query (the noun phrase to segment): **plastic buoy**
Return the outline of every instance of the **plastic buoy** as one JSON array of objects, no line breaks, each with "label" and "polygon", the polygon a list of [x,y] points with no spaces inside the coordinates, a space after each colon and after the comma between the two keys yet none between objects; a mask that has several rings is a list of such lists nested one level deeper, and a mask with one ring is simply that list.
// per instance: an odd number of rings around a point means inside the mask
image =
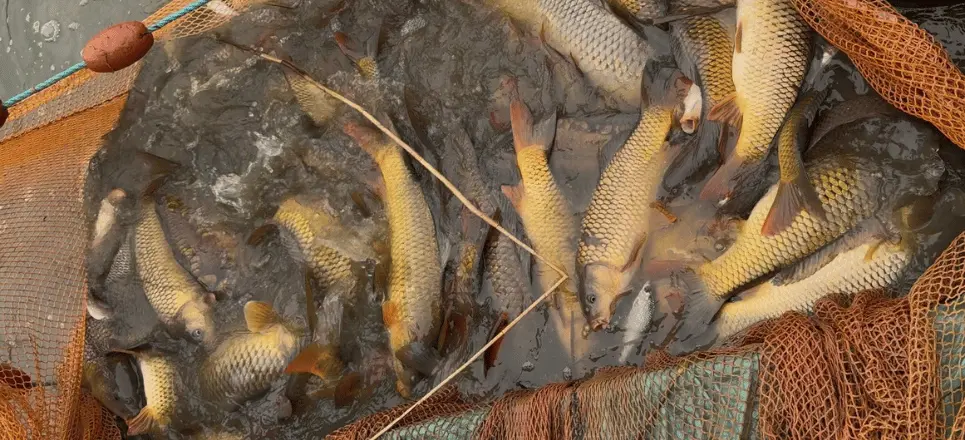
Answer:
[{"label": "plastic buoy", "polygon": [[150,50],[154,42],[153,36],[141,21],[130,21],[117,24],[103,30],[91,38],[83,50],[81,55],[87,66],[92,71],[102,73],[114,72],[130,66],[139,60]]}]

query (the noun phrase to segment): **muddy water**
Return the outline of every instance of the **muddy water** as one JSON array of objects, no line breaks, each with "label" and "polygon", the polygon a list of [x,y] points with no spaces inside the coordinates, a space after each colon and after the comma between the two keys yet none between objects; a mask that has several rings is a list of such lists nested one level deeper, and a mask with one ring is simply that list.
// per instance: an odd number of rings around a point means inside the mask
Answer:
[{"label": "muddy water", "polygon": [[[332,1],[307,0],[295,9],[257,7],[207,35],[177,41],[151,53],[130,97],[120,124],[94,159],[88,189],[91,216],[100,198],[113,187],[138,188],[142,177],[128,169],[134,150],[143,150],[182,164],[156,194],[177,198],[185,205],[190,225],[210,237],[221,251],[216,323],[222,335],[243,329],[242,306],[249,300],[267,301],[296,325],[307,326],[303,268],[289,256],[277,238],[256,245],[246,244],[249,234],[266,221],[285,197],[304,193],[325,201],[348,229],[364,232],[368,245],[354,251],[372,255],[385,238],[385,212],[369,185],[376,166],[341,130],[341,124],[358,116],[344,108],[330,124],[312,123],[298,107],[279,67],[217,40],[213,36],[283,54],[323,82],[384,116],[402,136],[461,187],[463,171],[454,157],[454,131],[464,129],[473,143],[487,192],[501,206],[506,227],[522,235],[522,228],[498,187],[518,182],[509,124],[507,79],[517,79],[521,95],[537,118],[555,110],[560,118],[550,166],[578,214],[585,210],[604,160],[623,144],[638,116],[610,110],[568,62],[536,45],[533,36],[520,34],[499,13],[476,2],[444,1],[419,2],[362,0],[344,6]],[[179,385],[185,398],[171,436],[206,434],[227,430],[255,438],[302,438],[324,434],[360,416],[403,403],[394,388],[380,306],[384,294],[372,273],[341,321],[342,359],[365,378],[362,396],[349,406],[338,407],[329,400],[308,397],[315,380],[280,378],[268,397],[254,399],[232,413],[208,406],[197,393],[196,365],[205,357],[203,351],[154,327],[156,317],[143,298],[131,293],[117,331],[127,336],[124,345],[148,342],[183,367]],[[541,306],[508,335],[496,366],[485,375],[479,362],[458,380],[464,391],[487,398],[513,389],[584,377],[597,367],[617,364],[621,333],[591,334],[592,350],[588,359],[573,361],[547,325],[547,310]],[[648,253],[651,258],[715,257],[732,242],[738,221],[756,200],[735,201],[723,212],[694,200],[702,182],[698,182],[675,193],[668,206],[680,222],[657,221]],[[412,166],[433,211],[440,241],[451,245],[450,261],[458,255],[460,225],[457,201],[418,165]],[[381,29],[377,80],[362,79],[337,46],[332,34],[339,30],[359,42]],[[919,133],[869,148],[896,161],[943,141],[931,129],[900,119],[881,122]],[[833,92],[824,110],[868,91],[863,81],[842,57]],[[488,325],[494,318],[489,282],[484,282],[477,296],[478,322]],[[952,224],[931,224],[929,244],[938,249],[957,232]],[[126,403],[141,397],[122,373],[118,392]],[[482,346],[490,329],[482,324],[470,334],[470,348]],[[773,171],[747,188],[748,195],[763,192],[775,177]],[[615,322],[619,321],[633,297],[621,301]],[[934,256],[933,252],[919,259],[924,268]],[[287,411],[284,400],[290,401],[292,416],[279,420]],[[418,389],[424,392],[433,382],[425,379]],[[529,258],[521,252],[523,268],[530,268]],[[533,285],[527,303],[540,294]],[[943,188],[960,186],[951,177]],[[947,200],[961,200],[953,190]],[[945,161],[959,161],[952,152]],[[630,358],[639,363],[642,353]]]}]

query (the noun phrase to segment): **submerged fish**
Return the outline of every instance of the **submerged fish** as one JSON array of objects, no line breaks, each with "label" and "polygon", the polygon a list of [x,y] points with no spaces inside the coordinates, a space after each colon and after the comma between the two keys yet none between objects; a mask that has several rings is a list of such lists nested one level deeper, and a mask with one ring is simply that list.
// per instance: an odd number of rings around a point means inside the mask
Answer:
[{"label": "submerged fish", "polygon": [[686,300],[686,316],[678,333],[683,336],[701,332],[728,298],[740,287],[770,272],[790,265],[844,234],[864,219],[869,218],[878,211],[887,196],[898,189],[896,180],[884,172],[883,165],[876,160],[858,155],[839,154],[826,156],[807,165],[806,170],[809,180],[816,190],[826,214],[826,220],[817,219],[806,211],[800,212],[786,229],[773,236],[762,235],[761,229],[777,193],[778,185],[774,185],[756,205],[743,225],[734,243],[720,256],[713,261],[701,264],[692,272],[684,272],[687,286],[691,291]]},{"label": "submerged fish", "polygon": [[382,305],[383,319],[388,330],[390,347],[393,354],[393,364],[397,377],[397,389],[403,397],[410,397],[415,379],[413,370],[428,376],[432,374],[438,359],[438,354],[432,346],[436,341],[441,324],[441,294],[442,268],[433,217],[421,188],[409,170],[403,151],[380,133],[356,124],[349,124],[344,129],[376,162],[383,180],[382,192],[389,223],[391,261],[386,300]]},{"label": "submerged fish", "polygon": [[734,151],[703,189],[701,198],[721,200],[733,190],[734,180],[745,167],[760,163],[766,156],[773,140],[795,100],[805,75],[810,54],[809,28],[799,15],[791,0],[738,0],[737,5],[737,20],[733,58],[733,77],[735,93],[713,108],[708,118],[734,126],[740,126],[740,132]]},{"label": "submerged fish", "polygon": [[[529,295],[529,286],[523,281],[526,279],[515,243],[495,229],[490,229],[485,246],[483,260],[486,277],[490,280],[498,314],[498,319],[491,332],[490,338],[498,333],[522,312],[525,300]],[[490,369],[495,363],[502,340],[491,346],[484,363]],[[501,222],[501,215],[493,218]]]},{"label": "submerged fish", "polygon": [[347,371],[346,367],[340,356],[339,345],[341,330],[343,306],[343,299],[337,296],[327,296],[323,302],[320,315],[319,324],[314,341],[307,346],[289,363],[284,372],[288,374],[301,373],[312,374],[321,381],[321,386],[311,393],[313,397],[329,397],[334,398],[335,403],[340,406],[348,403],[355,396],[360,377],[358,373]]},{"label": "submerged fish", "polygon": [[[554,141],[556,122],[555,112],[534,126],[532,114],[517,95],[511,103],[511,118],[517,163],[522,179],[516,186],[505,185],[501,188],[522,219],[525,229],[534,250],[554,265],[564,270],[570,278],[558,287],[553,297],[554,310],[550,314],[564,347],[569,347],[575,342],[570,355],[581,359],[587,350],[586,341],[574,338],[577,320],[582,314],[576,292],[576,284],[572,277],[575,272],[576,246],[578,227],[570,204],[563,194],[550,169],[547,155]],[[536,261],[536,271],[541,292],[548,291],[561,276],[543,261]]]},{"label": "submerged fish", "polygon": [[366,79],[374,79],[379,77],[379,72],[377,63],[375,58],[377,54],[379,41],[381,33],[381,22],[376,31],[367,37],[364,43],[364,49],[358,43],[351,39],[345,34],[341,32],[335,32],[334,36],[339,47],[342,53],[348,57],[355,65],[360,75]]},{"label": "submerged fish", "polygon": [[[654,202],[665,170],[669,154],[664,143],[672,125],[675,108],[681,96],[671,91],[664,94],[668,96],[644,104],[638,125],[626,142],[617,152],[604,170],[583,218],[575,265],[580,272],[578,293],[584,315],[591,328],[598,331],[608,325],[618,299],[626,294],[637,271],[649,230],[650,205]],[[685,91],[689,83],[678,72],[671,84],[682,83]]]},{"label": "submerged fish", "polygon": [[142,380],[146,404],[134,418],[127,420],[128,429],[127,436],[133,436],[143,434],[153,430],[164,431],[171,423],[177,406],[180,400],[177,388],[178,377],[177,368],[171,360],[166,356],[148,351],[136,351],[116,350],[120,352],[132,355],[136,359]]},{"label": "submerged fish", "polygon": [[712,10],[734,6],[735,0],[609,0],[610,4],[629,15],[634,19],[641,22],[650,22],[675,15],[686,14],[695,14],[706,13]]},{"label": "submerged fish", "polygon": [[[864,291],[889,287],[897,281],[910,261],[915,248],[906,238],[897,243],[881,242],[883,238],[871,237],[854,248],[843,250],[811,275],[783,285],[777,277],[741,293],[723,306],[715,319],[704,333],[675,345],[674,351],[688,351],[724,340],[761,321],[776,318],[790,311],[809,313],[818,300],[831,295],[849,296]],[[815,255],[819,259],[825,256]]]},{"label": "submerged fish", "polygon": [[639,291],[632,304],[631,308],[624,325],[624,334],[622,340],[622,347],[619,362],[626,363],[633,351],[642,341],[644,335],[651,323],[653,316],[654,303],[651,289],[649,284],[645,284]]},{"label": "submerged fish", "polygon": [[101,201],[95,222],[87,260],[88,268],[88,281],[89,289],[87,301],[87,309],[90,316],[99,320],[109,318],[112,314],[111,306],[100,299],[116,262],[118,252],[123,245],[127,230],[122,210],[132,208],[128,206],[124,206],[129,199],[127,193],[119,187],[107,193],[109,194]]},{"label": "submerged fish", "polygon": [[212,343],[216,335],[213,322],[211,305],[214,301],[214,295],[205,291],[177,261],[172,251],[169,247],[152,198],[144,197],[141,201],[139,213],[134,232],[134,254],[136,265],[136,272],[143,286],[146,297],[156,312],[162,323],[170,329],[183,330],[192,340],[206,344]]},{"label": "submerged fish", "polygon": [[355,286],[356,278],[353,269],[353,260],[329,246],[328,240],[334,231],[343,229],[337,219],[322,208],[312,206],[300,197],[289,197],[281,203],[271,221],[282,229],[282,239],[291,256],[298,261],[303,261],[311,271],[315,279],[323,290],[346,294]]},{"label": "submerged fish", "polygon": [[165,196],[163,206],[159,213],[165,234],[170,240],[176,259],[209,291],[223,290],[226,279],[221,266],[224,259],[221,250],[207,241],[189,220],[187,208],[180,200],[172,196]]},{"label": "submerged fish", "polygon": [[269,304],[250,300],[244,307],[244,312],[247,331],[230,336],[222,342],[217,347],[203,363],[200,370],[200,382],[202,394],[206,399],[226,405],[238,405],[269,390],[273,381],[282,376],[286,367],[298,352],[302,345],[300,331],[277,315]]}]

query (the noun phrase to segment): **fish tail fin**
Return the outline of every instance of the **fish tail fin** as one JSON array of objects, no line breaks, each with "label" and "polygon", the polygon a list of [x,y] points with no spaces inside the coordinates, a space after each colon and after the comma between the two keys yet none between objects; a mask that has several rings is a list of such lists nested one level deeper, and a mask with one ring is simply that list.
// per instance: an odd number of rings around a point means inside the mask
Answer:
[{"label": "fish tail fin", "polygon": [[355,41],[342,32],[336,32],[334,36],[339,48],[343,54],[351,60],[362,75],[367,78],[371,78],[377,74],[377,66],[375,60],[378,50],[378,44],[382,29],[381,22],[375,31],[367,35],[365,39],[364,46]]},{"label": "fish tail fin", "polygon": [[145,197],[153,195],[157,190],[166,180],[181,164],[144,151],[136,151],[136,160],[140,162],[145,170],[148,179],[147,183],[141,192],[141,196]]},{"label": "fish tail fin", "polygon": [[279,323],[281,319],[274,310],[270,304],[259,301],[248,301],[244,307],[244,316],[248,330],[254,333],[258,333],[275,324]]},{"label": "fish tail fin", "polygon": [[[503,342],[503,337],[499,337],[484,353],[484,374],[488,374],[489,370],[494,366],[498,357],[499,351]],[[502,313],[496,323],[490,336],[491,339],[500,333],[509,323],[509,317],[506,313]]]},{"label": "fish tail fin", "polygon": [[512,100],[510,109],[510,113],[514,142],[514,146],[517,153],[527,148],[534,147],[539,148],[544,151],[549,152],[552,146],[553,140],[555,136],[556,122],[556,116],[555,112],[551,113],[547,118],[534,125],[533,116],[529,109],[517,93]]},{"label": "fish tail fin", "polygon": [[707,290],[696,274],[691,271],[681,273],[681,280],[687,286],[687,290],[684,309],[684,314],[679,327],[675,332],[679,339],[688,340],[706,331],[709,325],[717,314],[727,298],[717,297]]},{"label": "fish tail fin", "polygon": [[353,138],[359,146],[377,162],[379,162],[383,153],[390,145],[384,141],[383,136],[373,127],[355,122],[347,122],[343,127],[343,131],[349,136]]},{"label": "fish tail fin", "polygon": [[761,233],[765,236],[773,236],[778,234],[788,227],[803,209],[813,216],[823,221],[827,219],[824,209],[812,184],[803,171],[791,182],[780,181],[777,192],[762,228]]},{"label": "fish tail fin", "polygon": [[740,127],[742,123],[742,112],[736,98],[736,91],[724,98],[710,109],[706,119],[712,121],[717,121],[736,128]]},{"label": "fish tail fin", "polygon": [[732,154],[716,172],[705,185],[700,194],[701,200],[723,200],[729,196],[734,190],[735,181],[740,177],[740,173],[744,166],[745,160],[737,154]]},{"label": "fish tail fin", "polygon": [[711,121],[705,121],[699,125],[697,134],[677,143],[677,150],[666,169],[664,180],[664,187],[669,189],[677,187],[691,179],[702,179],[711,166],[717,162],[718,150],[718,144],[721,134],[721,124]]},{"label": "fish tail fin", "polygon": [[287,374],[305,373],[315,375],[323,379],[327,379],[324,374],[319,368],[319,363],[325,356],[325,352],[319,343],[313,342],[301,350],[297,356],[287,365],[284,371]]},{"label": "fish tail fin", "polygon": [[158,426],[156,414],[153,408],[144,406],[136,416],[126,421],[128,426],[127,435],[130,436],[134,436],[146,433]]}]

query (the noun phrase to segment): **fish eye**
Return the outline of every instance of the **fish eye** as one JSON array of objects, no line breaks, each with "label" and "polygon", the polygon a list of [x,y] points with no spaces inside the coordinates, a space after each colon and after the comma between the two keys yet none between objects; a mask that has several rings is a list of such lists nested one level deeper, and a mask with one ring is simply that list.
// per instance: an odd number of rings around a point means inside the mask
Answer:
[{"label": "fish eye", "polygon": [[201,329],[195,329],[190,331],[190,335],[193,340],[199,341],[201,340],[203,335]]},{"label": "fish eye", "polygon": [[587,295],[586,299],[589,304],[594,304],[596,300],[596,295],[594,294],[591,294]]}]

